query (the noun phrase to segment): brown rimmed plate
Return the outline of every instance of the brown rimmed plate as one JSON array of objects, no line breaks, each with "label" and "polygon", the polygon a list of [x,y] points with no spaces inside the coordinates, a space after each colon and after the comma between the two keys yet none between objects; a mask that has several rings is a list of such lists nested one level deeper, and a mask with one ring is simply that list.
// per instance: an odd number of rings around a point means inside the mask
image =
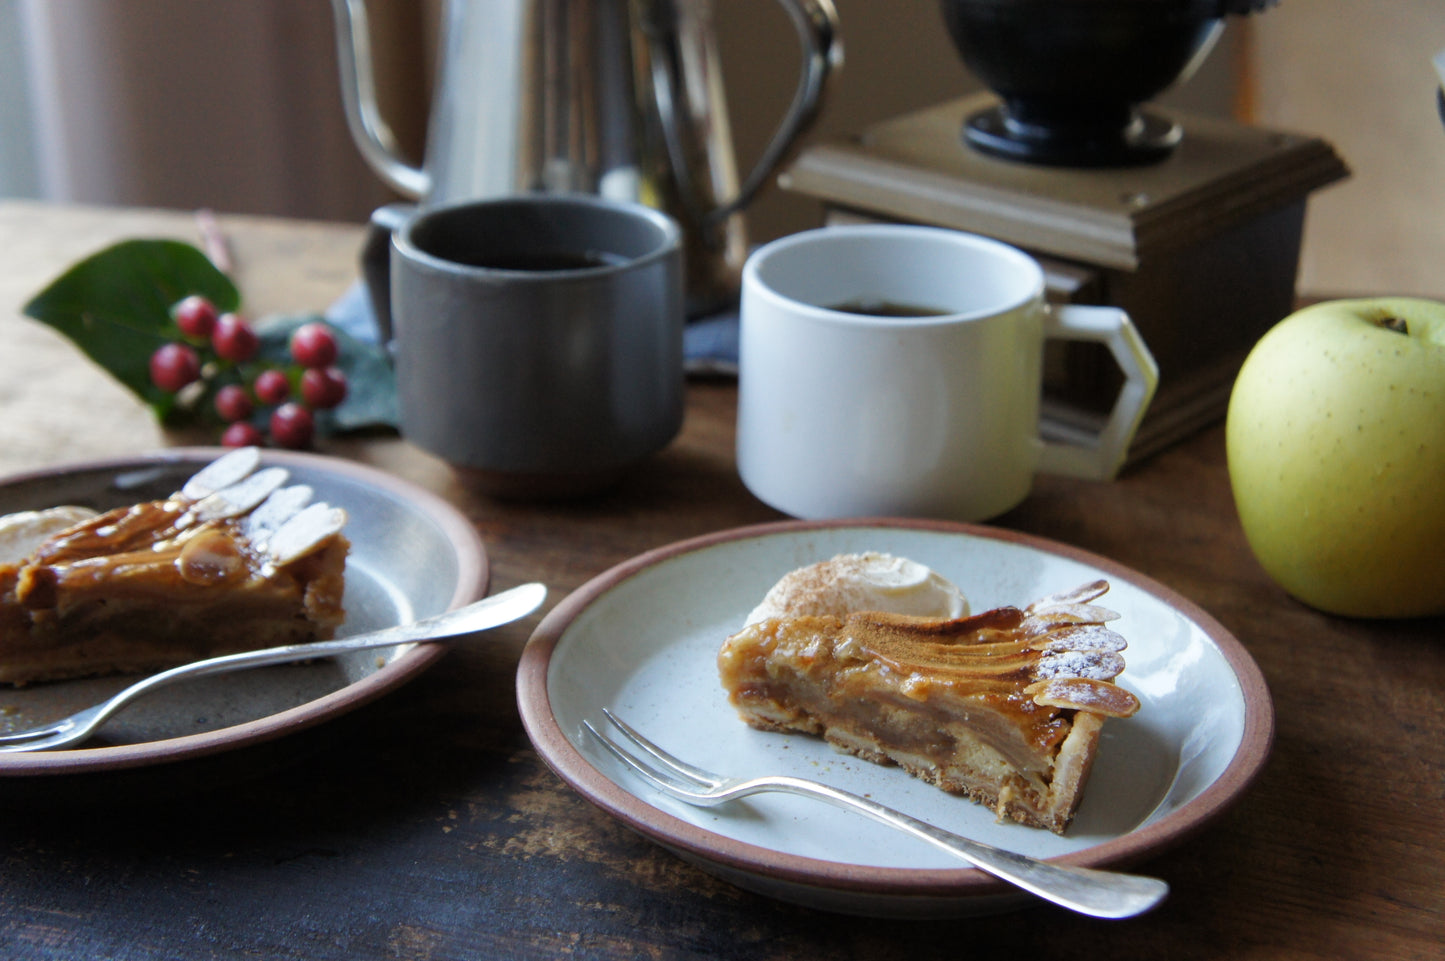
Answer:
[{"label": "brown rimmed plate", "polygon": [[[75,750],[0,755],[0,779],[69,775],[137,768],[212,755],[292,734],[355,709],[414,678],[446,652],[442,645],[408,644],[299,665],[264,668],[194,681],[158,690],[117,715],[90,741]],[[311,485],[317,499],[345,508],[349,516],[346,532],[352,544],[347,566],[346,622],[339,634],[359,633],[439,613],[486,595],[490,564],[480,537],[466,517],[439,497],[409,483],[357,463],[310,453],[267,451],[263,462],[288,469],[291,482]],[[140,457],[72,465],[0,479],[0,514],[69,503],[103,509],[167,496],[199,468],[225,452],[220,448],[175,448]],[[0,689],[0,730],[18,730],[59,717],[99,701],[136,678],[89,679]]]},{"label": "brown rimmed plate", "polygon": [[[621,767],[583,728],[608,706],[663,747],[703,767],[735,775],[784,773],[821,779],[965,835],[1036,856],[1087,867],[1136,865],[1199,830],[1239,797],[1264,765],[1272,740],[1273,707],[1261,672],[1239,642],[1206,612],[1160,584],[1111,560],[1040,538],[980,526],[890,520],[839,522],[785,522],[721,532],[663,547],[626,562],[594,578],[562,601],[539,623],[524,652],[518,674],[518,701],[527,732],[546,763],[576,791],[641,834],[741,887],[810,906],[855,914],[900,917],[946,917],[1004,909],[1026,901],[994,878],[880,825],[807,799],[764,795],[714,808],[694,808],[661,795]],[[1130,641],[1121,682],[1144,704],[1136,718],[1107,723],[1086,797],[1067,836],[995,821],[992,812],[901,773],[836,752],[818,738],[755,731],[738,721],[718,682],[715,653],[782,573],[837,553],[885,551],[928,564],[963,588],[974,610],[1021,603],[1102,577],[1112,586],[1101,602],[1123,615],[1114,627]]]}]

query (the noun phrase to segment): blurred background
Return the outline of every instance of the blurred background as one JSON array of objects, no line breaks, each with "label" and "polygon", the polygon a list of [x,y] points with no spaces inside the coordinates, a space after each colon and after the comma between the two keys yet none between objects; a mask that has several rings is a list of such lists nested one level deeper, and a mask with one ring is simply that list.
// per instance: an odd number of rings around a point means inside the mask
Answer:
[{"label": "blurred background", "polygon": [[[0,196],[95,204],[135,205],[362,222],[374,207],[394,199],[363,163],[347,131],[340,100],[332,16],[329,0],[0,0]],[[1310,294],[1381,292],[1445,296],[1445,134],[1436,110],[1431,56],[1445,47],[1445,10],[1438,0],[1285,0],[1262,15],[1233,19],[1200,73],[1156,102],[1169,110],[1212,115],[1324,138],[1344,157],[1354,176],[1309,198],[1299,289]],[[981,89],[958,60],[933,0],[836,0],[847,57],[818,125],[804,142],[828,138]],[[774,0],[714,0],[737,151],[744,166],[756,157],[792,94],[796,55],[794,34]],[[384,112],[417,160],[423,151],[440,0],[370,0]],[[822,214],[814,202],[768,188],[749,210],[750,235],[755,242],[818,224]]]}]

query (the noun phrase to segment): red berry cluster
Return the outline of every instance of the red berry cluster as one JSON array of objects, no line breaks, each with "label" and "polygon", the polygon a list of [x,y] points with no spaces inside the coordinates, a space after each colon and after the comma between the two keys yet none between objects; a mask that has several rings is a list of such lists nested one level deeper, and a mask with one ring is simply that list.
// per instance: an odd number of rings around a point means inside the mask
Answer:
[{"label": "red berry cluster", "polygon": [[310,446],[315,430],[314,411],[336,407],[347,397],[346,376],[335,365],[339,349],[330,328],[316,321],[297,327],[288,342],[292,364],[280,366],[257,358],[261,341],[245,319],[234,313],[220,314],[210,300],[195,294],[175,304],[171,314],[181,337],[158,348],[150,358],[149,371],[152,384],[164,391],[177,394],[200,382],[203,393],[209,393],[216,414],[227,425],[220,440],[227,446],[263,445],[267,437],[257,422],[258,408],[272,407],[268,417],[261,418],[276,445],[293,449]]}]

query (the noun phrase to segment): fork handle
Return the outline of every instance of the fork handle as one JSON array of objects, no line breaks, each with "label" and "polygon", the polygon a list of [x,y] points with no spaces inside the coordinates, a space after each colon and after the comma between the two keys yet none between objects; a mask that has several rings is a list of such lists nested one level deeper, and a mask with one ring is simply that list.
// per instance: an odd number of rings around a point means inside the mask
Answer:
[{"label": "fork handle", "polygon": [[144,679],[126,690],[137,693],[177,681],[246,669],[328,657],[343,653],[424,641],[438,641],[495,627],[525,615],[538,606],[545,597],[546,589],[542,584],[530,583],[424,619],[330,640],[300,643],[217,656],[179,666]]},{"label": "fork handle", "polygon": [[457,608],[417,621],[332,640],[294,644],[217,656],[181,665],[141,679],[102,702],[51,725],[0,736],[0,753],[44,750],[79,743],[136,698],[178,681],[248,669],[333,656],[341,653],[418,642],[443,640],[496,627],[527,615],[542,603],[548,590],[541,583],[528,583]]},{"label": "fork handle", "polygon": [[1053,903],[1090,916],[1105,918],[1125,918],[1140,914],[1159,904],[1169,892],[1167,883],[1159,879],[1137,875],[1054,864],[962,837],[853,793],[808,780],[789,777],[768,778],[768,789],[815,798],[869,817],[877,821],[906,832],[968,862],[981,869]]}]

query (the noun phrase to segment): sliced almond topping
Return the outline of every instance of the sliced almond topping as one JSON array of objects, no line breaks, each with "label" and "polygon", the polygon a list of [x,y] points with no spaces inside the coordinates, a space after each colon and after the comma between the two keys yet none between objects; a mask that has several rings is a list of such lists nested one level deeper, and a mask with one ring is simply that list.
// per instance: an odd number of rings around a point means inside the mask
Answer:
[{"label": "sliced almond topping", "polygon": [[247,562],[235,540],[219,529],[206,529],[186,541],[176,560],[177,569],[182,579],[189,583],[200,585],[222,584],[247,576]]},{"label": "sliced almond topping", "polygon": [[1069,591],[1048,595],[1035,601],[1026,608],[1027,613],[1031,614],[1058,607],[1063,607],[1088,602],[1106,593],[1110,589],[1107,580],[1099,579],[1080,586]]},{"label": "sliced almond topping", "polygon": [[309,506],[286,521],[271,537],[268,552],[276,565],[281,566],[291,563],[313,552],[342,530],[346,522],[347,516],[344,510],[319,502]]},{"label": "sliced almond topping", "polygon": [[284,468],[275,467],[262,470],[208,495],[193,506],[190,512],[194,518],[201,522],[236,517],[251,511],[285,483],[289,475]]},{"label": "sliced almond topping", "polygon": [[272,535],[288,520],[308,505],[314,495],[313,489],[306,485],[292,485],[276,490],[242,520],[243,530],[256,549],[263,550]]},{"label": "sliced almond topping", "polygon": [[1025,694],[1032,696],[1037,705],[1079,710],[1110,717],[1130,717],[1139,710],[1140,704],[1136,696],[1130,692],[1109,682],[1077,677],[1060,677],[1035,682],[1024,689]]},{"label": "sliced almond topping", "polygon": [[260,466],[261,454],[256,447],[245,447],[229,452],[203,468],[189,479],[179,493],[188,501],[198,501],[224,488],[236,483],[254,472]]},{"label": "sliced almond topping", "polygon": [[1095,624],[1059,627],[1034,639],[1030,645],[1034,650],[1049,651],[1062,651],[1066,650],[1081,651],[1089,650],[1110,651],[1123,651],[1127,646],[1127,642],[1123,636],[1101,625]]},{"label": "sliced almond topping", "polygon": [[1067,651],[1045,652],[1039,659],[1034,671],[1034,676],[1040,679],[1058,677],[1075,677],[1111,680],[1124,671],[1125,661],[1119,654],[1108,651]]},{"label": "sliced almond topping", "polygon": [[1062,625],[1077,624],[1099,624],[1118,619],[1120,615],[1111,609],[1100,606],[1084,604],[1075,604],[1055,607],[1044,611],[1031,611],[1025,621],[1022,628],[1027,634],[1038,634]]}]

